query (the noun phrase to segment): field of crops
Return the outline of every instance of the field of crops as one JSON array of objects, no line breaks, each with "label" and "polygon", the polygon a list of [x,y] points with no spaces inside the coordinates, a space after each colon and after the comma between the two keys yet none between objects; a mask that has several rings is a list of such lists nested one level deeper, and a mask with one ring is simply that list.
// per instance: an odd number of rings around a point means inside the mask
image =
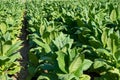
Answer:
[{"label": "field of crops", "polygon": [[[120,80],[120,0],[24,0],[1,0],[0,3],[0,80]],[[28,44],[28,46],[24,45]],[[24,71],[20,71],[23,69]]]}]

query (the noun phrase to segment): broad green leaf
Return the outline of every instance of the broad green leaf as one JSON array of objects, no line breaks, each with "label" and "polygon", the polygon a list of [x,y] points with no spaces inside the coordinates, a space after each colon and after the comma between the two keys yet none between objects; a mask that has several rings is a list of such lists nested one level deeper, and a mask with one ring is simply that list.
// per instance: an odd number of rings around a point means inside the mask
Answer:
[{"label": "broad green leaf", "polygon": [[11,41],[6,41],[3,46],[3,50],[4,48],[3,53],[6,53],[9,49],[11,47],[12,43]]},{"label": "broad green leaf", "polygon": [[[83,73],[83,64],[84,58],[84,54],[79,55],[81,56],[82,62],[80,65],[75,65],[78,67],[76,71],[74,73],[75,76],[80,77]],[[86,68],[85,66],[84,68]]]},{"label": "broad green leaf", "polygon": [[110,15],[110,18],[112,21],[116,21],[117,17],[116,11],[117,10],[113,9]]},{"label": "broad green leaf", "polygon": [[119,44],[118,40],[118,36],[114,33],[110,35],[111,41],[112,51],[114,54],[117,50]]},{"label": "broad green leaf", "polygon": [[42,25],[41,24],[40,29],[39,31],[42,36],[44,33],[45,27],[46,26]]},{"label": "broad green leaf", "polygon": [[85,74],[84,73],[81,77],[80,75],[80,80],[91,80],[90,76]]},{"label": "broad green leaf", "polygon": [[31,32],[35,32],[37,30],[33,27],[30,27],[29,30]]},{"label": "broad green leaf", "polygon": [[22,57],[19,52],[17,53],[16,53],[9,57],[10,59],[10,61],[11,63],[17,60],[17,59],[21,59]]},{"label": "broad green leaf", "polygon": [[111,43],[112,43],[110,38],[108,38],[107,41],[107,49],[112,50],[112,48]]},{"label": "broad green leaf", "polygon": [[51,49],[50,46],[46,43],[44,43],[41,41],[37,39],[32,40],[38,45],[42,47],[43,49],[44,47],[45,52],[48,53],[52,50]]},{"label": "broad green leaf", "polygon": [[83,73],[83,65],[81,64],[75,72],[73,72],[74,75],[78,77],[80,77]]},{"label": "broad green leaf", "polygon": [[90,45],[95,48],[98,48],[102,46],[100,42],[101,41],[95,40],[89,40]]},{"label": "broad green leaf", "polygon": [[68,52],[69,52],[69,56],[70,62],[73,61],[73,60],[77,54],[78,52],[76,48],[72,48],[74,49],[69,49]]},{"label": "broad green leaf", "polygon": [[109,70],[106,72],[105,71],[103,75],[102,73],[100,77],[96,77],[93,79],[98,80],[119,80],[120,79],[119,75],[120,77],[119,72],[119,70],[115,68],[113,68]]},{"label": "broad green leaf", "polygon": [[95,59],[93,66],[95,70],[96,69],[102,67],[106,65],[105,61],[102,59]]},{"label": "broad green leaf", "polygon": [[79,77],[76,76],[72,74],[58,74],[58,79],[61,80],[79,80]]},{"label": "broad green leaf", "polygon": [[50,32],[44,32],[43,36],[42,34],[42,39],[45,43],[50,44],[51,40],[50,36]]},{"label": "broad green leaf", "polygon": [[18,51],[21,47],[22,41],[18,41],[17,43],[13,44],[5,54],[5,55],[10,56],[14,55],[12,54]]},{"label": "broad green leaf", "polygon": [[108,50],[109,48],[112,52],[114,54],[117,50],[119,44],[118,37],[116,34],[117,33],[112,33],[111,35],[110,33],[110,38],[108,38],[107,44]]},{"label": "broad green leaf", "polygon": [[0,75],[0,80],[12,80],[10,77],[9,78],[7,73],[2,73],[4,74]]},{"label": "broad green leaf", "polygon": [[83,55],[80,55],[76,57],[70,65],[69,68],[69,73],[73,73],[77,71],[82,65],[84,57]]},{"label": "broad green leaf", "polygon": [[105,47],[107,43],[107,32],[108,34],[107,30],[104,30],[101,37],[102,42],[104,46]]},{"label": "broad green leaf", "polygon": [[39,80],[51,80],[46,76],[40,76],[36,79]]},{"label": "broad green leaf", "polygon": [[[9,32],[5,32],[7,33],[3,36],[5,40],[6,41],[11,41],[11,34]],[[13,33],[14,39],[15,37]],[[16,43],[15,41],[14,43]],[[16,40],[17,42],[17,39]],[[12,40],[12,42],[13,42],[13,41]]]},{"label": "broad green leaf", "polygon": [[20,63],[16,61],[17,62],[12,63],[12,66],[11,64],[12,67],[9,67],[8,74],[12,75],[20,71],[21,69]]},{"label": "broad green leaf", "polygon": [[49,34],[51,35],[49,36],[51,40],[55,39],[58,35],[58,32],[57,31],[53,31]]},{"label": "broad green leaf", "polygon": [[33,64],[37,65],[39,60],[38,59],[36,55],[31,52],[29,54],[29,58],[30,60],[29,61]]},{"label": "broad green leaf", "polygon": [[71,48],[73,41],[73,39],[70,39],[69,35],[68,38],[65,34],[61,33],[60,34],[54,41],[53,39],[53,42],[59,50],[62,49],[67,43],[69,45],[68,48]]},{"label": "broad green leaf", "polygon": [[77,25],[81,27],[85,26],[84,25],[84,22],[81,20],[79,19],[81,18],[77,18],[76,21],[77,21]]},{"label": "broad green leaf", "polygon": [[7,24],[14,25],[14,21],[15,22],[13,17],[8,17],[6,20]]},{"label": "broad green leaf", "polygon": [[2,23],[0,25],[0,30],[1,30],[4,35],[7,30],[7,28],[6,24]]},{"label": "broad green leaf", "polygon": [[108,31],[108,36],[109,36],[114,33],[114,28],[110,28]]},{"label": "broad green leaf", "polygon": [[120,60],[118,60],[116,66],[118,69],[120,66]]},{"label": "broad green leaf", "polygon": [[98,54],[103,54],[104,55],[105,53],[105,56],[110,56],[111,54],[109,51],[103,48],[99,48],[95,50],[97,51],[95,52],[98,52]]},{"label": "broad green leaf", "polygon": [[114,54],[117,60],[120,61],[120,48],[114,53],[116,54]]},{"label": "broad green leaf", "polygon": [[51,26],[48,26],[46,29],[46,31],[51,32],[55,29]]},{"label": "broad green leaf", "polygon": [[0,56],[0,60],[2,61],[8,59],[10,59],[6,56]]},{"label": "broad green leaf", "polygon": [[108,71],[111,73],[116,74],[120,76],[120,72],[119,69],[115,68],[111,70]]},{"label": "broad green leaf", "polygon": [[92,61],[88,59],[84,59],[82,66],[82,68],[84,71],[88,69],[92,64],[93,62]]},{"label": "broad green leaf", "polygon": [[64,53],[65,52],[59,51],[55,53],[58,55],[57,59],[59,67],[64,73],[67,73],[66,68],[65,70],[66,66],[65,59],[66,54]]}]

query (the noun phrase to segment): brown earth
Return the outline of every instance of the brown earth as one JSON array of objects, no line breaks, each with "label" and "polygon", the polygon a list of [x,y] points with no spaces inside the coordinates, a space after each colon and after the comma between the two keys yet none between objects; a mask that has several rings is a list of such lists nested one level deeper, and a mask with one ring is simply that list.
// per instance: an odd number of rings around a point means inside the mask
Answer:
[{"label": "brown earth", "polygon": [[20,39],[23,41],[22,46],[23,46],[20,51],[21,57],[22,55],[22,60],[20,60],[20,65],[21,63],[22,68],[20,72],[19,74],[18,72],[17,79],[18,80],[26,80],[26,79],[28,75],[28,68],[27,70],[28,59],[29,45],[29,41],[27,40],[28,30],[27,32],[27,27],[28,25],[27,20],[25,16],[26,16],[26,13],[24,13],[24,17],[23,24],[21,31],[22,35],[21,33]]}]

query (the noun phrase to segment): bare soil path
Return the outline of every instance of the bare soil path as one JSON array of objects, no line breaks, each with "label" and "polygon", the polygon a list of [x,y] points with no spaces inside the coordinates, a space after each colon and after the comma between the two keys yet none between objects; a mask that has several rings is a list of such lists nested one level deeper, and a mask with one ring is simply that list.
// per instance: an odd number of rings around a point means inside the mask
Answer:
[{"label": "bare soil path", "polygon": [[22,68],[19,74],[18,73],[18,77],[17,80],[26,80],[26,79],[28,75],[28,68],[27,70],[28,59],[29,45],[29,41],[27,39],[28,32],[27,29],[28,23],[26,17],[26,13],[25,11],[24,16],[23,25],[21,31],[22,34],[21,34],[20,38],[23,42],[22,46],[23,46],[20,51],[22,58],[22,60],[20,61]]}]

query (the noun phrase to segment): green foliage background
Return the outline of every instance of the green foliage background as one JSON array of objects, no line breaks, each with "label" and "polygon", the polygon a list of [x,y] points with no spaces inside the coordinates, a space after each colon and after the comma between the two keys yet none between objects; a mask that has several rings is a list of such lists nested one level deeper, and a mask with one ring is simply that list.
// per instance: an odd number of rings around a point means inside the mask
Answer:
[{"label": "green foliage background", "polygon": [[[31,79],[38,80],[120,80],[120,23],[120,0],[67,0],[63,1],[57,0],[27,0],[23,3],[22,1],[18,0],[6,0],[8,1],[3,0],[0,6],[0,78],[2,79],[9,80],[8,76],[13,75],[20,70],[20,66],[17,60],[20,59],[20,55],[16,54],[21,47],[22,40],[18,40],[18,36],[21,34],[20,30],[22,27],[22,23],[23,17],[27,20],[28,24],[27,26],[27,30],[29,33],[27,37],[30,46],[28,68],[29,72],[27,80],[33,80]],[[10,64],[15,66],[8,67],[9,62]],[[16,66],[19,66],[19,69],[16,68]]]},{"label": "green foliage background", "polygon": [[[30,33],[28,37],[30,44],[31,48],[29,56],[30,62],[30,68],[29,66],[30,74],[33,76],[38,80],[44,79],[49,80],[88,80],[92,79],[97,80],[109,80],[113,79],[118,80],[120,79],[119,64],[119,49],[120,49],[119,45],[120,41],[119,35],[120,27],[119,29],[120,23],[120,17],[119,4],[120,4],[118,0],[95,0],[97,1],[89,0],[71,0],[67,1],[47,0],[48,1],[42,0],[36,0],[34,1],[32,0],[27,2],[27,16],[29,24],[28,30]],[[33,57],[34,54],[34,59]]]}]

